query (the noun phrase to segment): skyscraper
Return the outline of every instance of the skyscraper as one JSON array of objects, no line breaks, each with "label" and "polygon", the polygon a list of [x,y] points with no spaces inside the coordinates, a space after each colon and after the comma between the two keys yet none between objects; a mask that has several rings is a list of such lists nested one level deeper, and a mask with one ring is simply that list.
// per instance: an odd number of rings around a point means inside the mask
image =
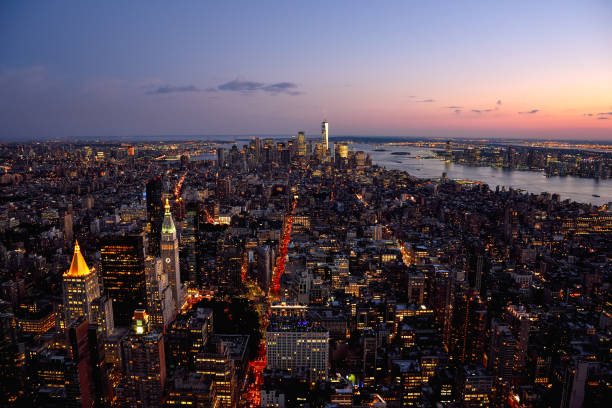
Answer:
[{"label": "skyscraper", "polygon": [[124,401],[127,406],[147,408],[161,407],[166,377],[166,367],[163,334],[151,330],[149,317],[143,309],[134,311],[131,334],[123,340],[121,346],[124,358],[125,390]]},{"label": "skyscraper", "polygon": [[491,323],[491,336],[490,349],[487,358],[487,367],[498,377],[505,381],[510,381],[512,377],[513,372],[516,348],[516,340],[512,334],[509,325],[494,318]]},{"label": "skyscraper", "polygon": [[300,157],[306,156],[306,140],[305,133],[304,131],[300,131],[299,133],[298,131],[297,146],[297,152],[298,156],[302,156]]},{"label": "skyscraper", "polygon": [[337,149],[335,153],[338,159],[342,160],[343,158],[344,160],[348,159],[348,143],[344,142],[340,142],[339,144],[338,142],[335,148]]},{"label": "skyscraper", "polygon": [[152,327],[158,331],[163,332],[173,318],[175,310],[175,304],[172,293],[172,290],[168,282],[168,276],[164,273],[163,264],[161,259],[148,256],[145,261],[147,301],[147,308],[150,318]]},{"label": "skyscraper", "polygon": [[183,296],[183,290],[180,275],[179,252],[177,235],[168,200],[166,200],[165,207],[165,213],[161,233],[161,257],[163,261],[163,266],[164,274],[168,277],[168,281],[171,288],[177,311],[182,306]]},{"label": "skyscraper", "polygon": [[328,153],[329,148],[328,133],[329,128],[328,123],[327,121],[323,121],[321,124],[321,142],[324,149],[325,150],[324,154],[327,155]]},{"label": "skyscraper", "polygon": [[92,318],[91,322],[96,324],[101,331],[106,335],[110,335],[114,328],[114,320],[112,306],[112,300],[105,295],[101,295],[101,296],[94,300],[92,304],[91,309]]},{"label": "skyscraper", "polygon": [[146,308],[146,278],[144,262],[145,254],[144,233],[134,235],[110,236],[101,239],[101,261],[105,294],[112,300],[114,319],[117,326],[129,327],[134,310]]},{"label": "skyscraper", "polygon": [[63,230],[65,239],[67,242],[71,242],[73,238],[73,220],[72,213],[68,212],[64,215],[63,220]]},{"label": "skyscraper", "polygon": [[72,362],[76,367],[77,373],[74,377],[75,387],[74,398],[80,407],[94,407],[94,393],[93,374],[88,333],[89,327],[89,323],[86,316],[80,316],[68,325],[67,324],[66,341]]},{"label": "skyscraper", "polygon": [[63,299],[65,323],[65,327],[69,327],[72,322],[77,320],[80,316],[84,316],[90,321],[96,321],[92,315],[92,302],[101,295],[97,275],[94,268],[90,269],[87,265],[81,253],[79,244],[75,241],[74,253],[70,268],[63,274]]},{"label": "skyscraper", "polygon": [[163,191],[163,180],[159,176],[149,180],[146,184],[146,194],[147,216],[150,231],[149,244],[149,253],[155,256],[159,256],[160,244],[160,234],[163,217],[162,199]]}]

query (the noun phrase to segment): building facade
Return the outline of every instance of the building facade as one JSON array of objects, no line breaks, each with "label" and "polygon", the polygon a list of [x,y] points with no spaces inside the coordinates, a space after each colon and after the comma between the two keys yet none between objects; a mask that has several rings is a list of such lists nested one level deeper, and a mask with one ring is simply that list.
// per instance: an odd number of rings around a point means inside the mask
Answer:
[{"label": "building facade", "polygon": [[161,231],[161,256],[163,263],[163,270],[168,279],[169,285],[172,291],[173,298],[175,303],[175,309],[179,310],[183,302],[183,289],[181,281],[180,270],[178,240],[175,225],[170,210],[170,206],[168,200],[166,200],[165,207],[165,213]]},{"label": "building facade", "polygon": [[75,243],[74,253],[70,268],[63,274],[63,299],[65,327],[67,327],[81,316],[85,316],[89,321],[97,321],[92,314],[92,304],[100,295],[100,289],[96,272],[88,267],[81,253],[79,243]]}]

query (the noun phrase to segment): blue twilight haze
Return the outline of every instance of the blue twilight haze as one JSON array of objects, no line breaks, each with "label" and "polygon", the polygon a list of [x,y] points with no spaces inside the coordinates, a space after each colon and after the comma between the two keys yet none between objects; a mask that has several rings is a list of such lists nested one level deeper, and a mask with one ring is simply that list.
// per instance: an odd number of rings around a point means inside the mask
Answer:
[{"label": "blue twilight haze", "polygon": [[612,138],[612,121],[607,119],[612,106],[612,3],[608,1],[428,1],[310,1],[306,2],[110,1],[4,1],[0,7],[0,101],[1,140],[30,140],[92,136],[252,134],[292,134],[303,128],[310,134],[318,133],[318,123],[325,117],[332,123],[332,134],[464,137],[532,137],[606,140]]}]

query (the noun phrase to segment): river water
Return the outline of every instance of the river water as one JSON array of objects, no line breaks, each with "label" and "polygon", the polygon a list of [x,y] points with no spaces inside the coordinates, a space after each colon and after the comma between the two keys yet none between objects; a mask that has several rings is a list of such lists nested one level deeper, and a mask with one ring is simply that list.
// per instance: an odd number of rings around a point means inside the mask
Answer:
[{"label": "river water", "polygon": [[[436,158],[424,158],[433,156],[433,152],[429,149],[409,146],[394,146],[357,143],[350,145],[353,151],[362,150],[370,154],[373,163],[385,168],[403,170],[414,177],[436,179],[441,177],[444,171],[449,179],[462,179],[480,181],[489,185],[493,189],[499,185],[523,190],[537,194],[543,192],[555,193],[559,194],[562,200],[568,198],[574,201],[594,204],[599,206],[612,201],[612,179],[601,180],[566,176],[546,177],[543,172],[524,171],[490,167],[483,167],[469,166],[447,162]],[[393,155],[392,152],[408,152],[410,155]],[[387,151],[375,151],[375,149],[383,149]]]},{"label": "river water", "polygon": [[[543,172],[526,171],[489,167],[469,166],[447,162],[436,158],[425,158],[434,156],[431,149],[409,146],[398,146],[383,144],[378,145],[367,143],[352,143],[349,148],[354,151],[362,150],[370,155],[374,164],[390,169],[402,170],[414,177],[428,179],[439,179],[445,171],[448,178],[480,181],[489,185],[491,189],[495,189],[497,185],[518,189],[537,194],[544,192],[555,193],[559,194],[562,200],[566,199],[600,206],[612,202],[612,179],[601,180],[568,176],[562,176],[546,177]],[[216,160],[216,154],[193,157],[197,160]],[[393,155],[392,152],[406,152],[410,155]],[[218,145],[227,148],[231,147],[233,143]],[[374,151],[383,149],[386,151]]]}]

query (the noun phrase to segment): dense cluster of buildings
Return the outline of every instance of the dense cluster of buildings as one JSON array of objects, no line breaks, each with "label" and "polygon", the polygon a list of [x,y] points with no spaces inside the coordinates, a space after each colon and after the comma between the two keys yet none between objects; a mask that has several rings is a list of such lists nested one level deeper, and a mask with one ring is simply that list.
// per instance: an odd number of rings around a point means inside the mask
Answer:
[{"label": "dense cluster of buildings", "polygon": [[590,148],[585,149],[532,146],[488,144],[462,142],[458,143],[452,143],[448,141],[444,150],[436,151],[439,156],[456,163],[479,166],[487,166],[536,171],[542,171],[548,176],[565,176],[569,175],[586,178],[606,179],[612,177],[612,155],[609,151]]},{"label": "dense cluster of buildings", "polygon": [[282,140],[256,138],[231,145],[207,142],[117,144],[111,143],[43,143],[0,145],[0,160],[4,174],[0,178],[0,406],[77,407],[414,407],[594,407],[612,399],[612,290],[612,215],[608,209],[562,200],[555,194],[534,195],[488,185],[425,180],[375,166],[365,152],[352,150],[349,142],[330,143],[328,123],[322,122],[320,139],[308,139],[304,133]]}]

